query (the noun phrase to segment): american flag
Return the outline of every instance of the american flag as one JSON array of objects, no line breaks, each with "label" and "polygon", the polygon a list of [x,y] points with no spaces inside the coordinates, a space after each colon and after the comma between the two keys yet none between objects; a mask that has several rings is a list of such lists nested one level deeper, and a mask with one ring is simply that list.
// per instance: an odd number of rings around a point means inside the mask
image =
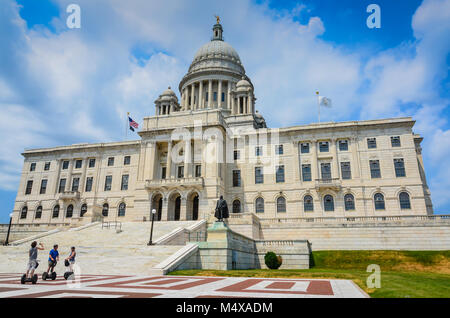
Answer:
[{"label": "american flag", "polygon": [[129,118],[129,126],[130,130],[134,132],[136,128],[137,129],[139,128],[139,124],[134,121],[131,117],[127,117]]}]

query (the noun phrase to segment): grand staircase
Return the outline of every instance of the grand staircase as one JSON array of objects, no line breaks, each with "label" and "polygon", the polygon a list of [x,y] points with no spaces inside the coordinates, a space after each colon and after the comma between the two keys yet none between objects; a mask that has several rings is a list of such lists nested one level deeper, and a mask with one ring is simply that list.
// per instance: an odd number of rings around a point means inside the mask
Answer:
[{"label": "grand staircase", "polygon": [[[150,235],[150,222],[132,223],[121,223],[121,231],[119,226],[112,226],[106,227],[100,223],[79,230],[75,229],[64,230],[35,240],[44,244],[45,250],[38,253],[38,259],[41,265],[38,269],[39,273],[47,268],[48,253],[55,243],[59,245],[60,261],[55,270],[61,275],[64,271],[63,259],[69,255],[71,245],[75,246],[77,251],[77,262],[83,274],[123,274],[146,275],[152,274],[152,268],[182,248],[184,245],[159,245],[147,246]],[[20,273],[25,270],[28,259],[28,251],[30,247],[31,241],[27,240],[18,246],[0,247],[0,273]],[[154,222],[153,241],[157,241],[161,237],[180,227],[186,228],[196,223],[196,221],[182,221],[178,222]]]}]

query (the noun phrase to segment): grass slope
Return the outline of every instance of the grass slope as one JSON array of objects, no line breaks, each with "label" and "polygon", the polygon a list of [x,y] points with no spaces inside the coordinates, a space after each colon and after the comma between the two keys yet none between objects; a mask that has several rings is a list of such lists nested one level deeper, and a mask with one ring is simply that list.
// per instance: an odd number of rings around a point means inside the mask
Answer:
[{"label": "grass slope", "polygon": [[[318,251],[311,254],[311,270],[237,270],[229,271],[207,270],[186,270],[173,272],[169,275],[204,276],[255,277],[303,278],[351,279],[372,297],[379,298],[450,298],[450,251]],[[381,269],[381,289],[367,289],[366,281],[370,273],[365,272],[369,264],[378,264]]]}]

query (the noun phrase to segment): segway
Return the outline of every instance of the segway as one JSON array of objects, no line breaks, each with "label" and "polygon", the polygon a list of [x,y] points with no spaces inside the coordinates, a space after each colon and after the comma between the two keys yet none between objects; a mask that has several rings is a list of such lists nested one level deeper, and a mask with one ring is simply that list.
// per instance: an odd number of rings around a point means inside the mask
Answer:
[{"label": "segway", "polygon": [[70,271],[70,262],[67,260],[65,260],[65,263],[64,263],[67,269],[67,270],[64,274],[64,279],[66,280],[71,279],[69,280],[73,280],[75,279],[74,272]]},{"label": "segway", "polygon": [[54,270],[54,266],[55,267],[57,263],[58,262],[54,261],[52,266],[51,269],[51,273],[44,272],[42,275],[42,278],[45,282],[48,279],[55,280],[57,276],[57,274]]},{"label": "segway", "polygon": [[30,281],[33,285],[37,283],[38,279],[38,275],[36,274],[34,274],[31,278],[27,278],[27,276],[25,273],[21,278],[21,284],[23,284],[30,283]]}]

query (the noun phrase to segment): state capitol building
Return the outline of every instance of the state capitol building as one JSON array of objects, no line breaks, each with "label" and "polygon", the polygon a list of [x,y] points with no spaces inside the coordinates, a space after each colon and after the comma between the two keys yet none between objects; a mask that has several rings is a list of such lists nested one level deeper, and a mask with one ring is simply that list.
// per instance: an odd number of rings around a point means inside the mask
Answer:
[{"label": "state capitol building", "polygon": [[219,21],[213,28],[212,39],[198,50],[186,75],[182,78],[178,88],[181,98],[170,88],[162,93],[155,102],[155,116],[145,117],[139,134],[141,140],[120,142],[75,145],[25,151],[23,170],[13,213],[13,224],[63,224],[102,219],[106,221],[148,221],[152,209],[157,209],[156,219],[166,221],[207,219],[214,211],[216,201],[221,194],[228,202],[230,213],[253,213],[261,219],[320,218],[388,216],[425,216],[434,214],[425,174],[421,151],[422,137],[412,132],[415,121],[411,118],[400,118],[332,123],[317,123],[292,127],[268,128],[264,117],[255,110],[255,89],[235,49],[223,40],[223,29]]}]

